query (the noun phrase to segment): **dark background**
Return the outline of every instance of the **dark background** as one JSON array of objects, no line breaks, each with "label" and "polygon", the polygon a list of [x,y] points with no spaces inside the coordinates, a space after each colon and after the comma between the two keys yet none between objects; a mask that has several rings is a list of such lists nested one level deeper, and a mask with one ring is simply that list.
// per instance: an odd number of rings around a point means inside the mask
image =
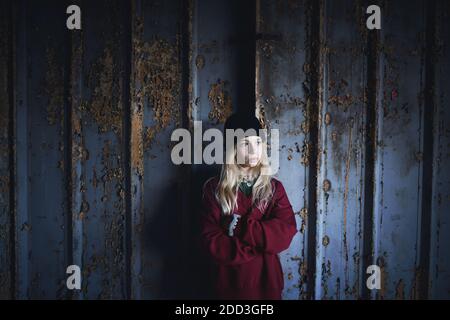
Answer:
[{"label": "dark background", "polygon": [[[23,1],[1,1],[0,15],[0,298],[28,298],[119,299],[210,298],[207,264],[198,247],[198,202],[203,181],[219,168],[205,165],[174,166],[170,159],[172,129],[182,127],[192,130],[194,120],[203,120],[203,128],[220,127],[231,111],[255,112],[266,127],[280,129],[280,169],[277,177],[283,182],[295,212],[299,231],[288,249],[280,255],[285,275],[284,299],[391,299],[450,298],[450,105],[450,37],[449,0],[374,1],[326,0],[285,1],[265,0],[227,1],[197,0],[149,1]],[[66,267],[74,263],[82,268],[82,290],[66,290]],[[66,29],[66,9],[71,3],[81,6],[82,32]],[[382,30],[369,31],[365,26],[367,5],[381,5]],[[367,291],[365,270],[372,263],[382,267],[381,290]]]}]

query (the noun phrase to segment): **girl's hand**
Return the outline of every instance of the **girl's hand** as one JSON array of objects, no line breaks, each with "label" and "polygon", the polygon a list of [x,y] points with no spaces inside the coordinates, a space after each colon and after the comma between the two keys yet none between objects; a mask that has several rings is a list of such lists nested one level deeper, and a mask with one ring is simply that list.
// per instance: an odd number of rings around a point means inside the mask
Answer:
[{"label": "girl's hand", "polygon": [[228,215],[224,215],[221,217],[221,221],[220,223],[222,228],[228,235],[232,236],[236,234],[236,230],[235,230],[241,217],[239,214],[235,213],[235,214]]},{"label": "girl's hand", "polygon": [[234,229],[236,228],[238,221],[241,216],[238,214],[233,214],[232,216],[233,218],[229,225],[228,230],[229,237],[234,235]]}]

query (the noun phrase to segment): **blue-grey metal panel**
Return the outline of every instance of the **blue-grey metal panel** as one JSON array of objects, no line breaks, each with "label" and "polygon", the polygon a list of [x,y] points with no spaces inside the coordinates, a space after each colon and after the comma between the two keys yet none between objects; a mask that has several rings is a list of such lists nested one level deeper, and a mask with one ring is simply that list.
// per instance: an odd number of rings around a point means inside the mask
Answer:
[{"label": "blue-grey metal panel", "polygon": [[374,262],[382,269],[381,290],[375,292],[375,297],[381,299],[408,298],[416,298],[420,271],[418,270],[420,238],[421,199],[423,148],[423,122],[424,102],[422,92],[425,86],[423,68],[425,32],[425,20],[424,1],[408,1],[408,14],[402,2],[384,2],[382,7],[383,15],[383,25],[380,38],[380,98],[377,113],[377,149],[375,171],[374,217]]},{"label": "blue-grey metal panel", "polygon": [[135,95],[132,99],[132,139],[133,191],[146,195],[138,198],[137,193],[133,194],[132,205],[135,209],[132,230],[139,235],[133,238],[133,248],[137,250],[133,255],[133,263],[138,263],[132,290],[133,296],[148,299],[176,298],[183,293],[181,274],[184,261],[180,261],[181,253],[181,234],[182,196],[186,186],[182,184],[181,171],[171,162],[171,143],[170,138],[173,130],[181,126],[182,105],[181,100],[181,66],[180,55],[181,45],[180,22],[182,18],[182,1],[161,2],[147,1],[133,1],[133,26],[132,85]]},{"label": "blue-grey metal panel", "polygon": [[308,210],[310,206],[308,202],[308,184],[309,166],[315,166],[310,161],[311,142],[308,135],[309,131],[309,124],[307,96],[304,89],[308,73],[307,50],[304,45],[307,40],[307,1],[287,2],[262,1],[257,1],[257,49],[256,53],[257,65],[256,93],[257,105],[257,114],[269,130],[274,129],[279,130],[279,171],[277,175],[284,185],[296,216],[297,224],[299,231],[294,238],[289,249],[279,255],[283,267],[285,286],[283,293],[283,299],[298,299],[307,297],[306,283],[307,271],[307,238]]},{"label": "blue-grey metal panel", "polygon": [[361,286],[366,283],[361,279],[363,208],[364,173],[365,113],[366,58],[365,54],[366,40],[364,8],[358,1],[325,1],[323,9],[322,39],[323,43],[322,54],[323,71],[321,85],[321,104],[319,120],[318,171],[318,183],[316,258],[315,299],[356,299],[360,297]]},{"label": "blue-grey metal panel", "polygon": [[[234,65],[238,58],[231,39],[235,35],[232,23],[232,11],[229,5],[221,1],[194,1],[191,10],[192,17],[191,46],[192,54],[190,58],[192,97],[189,113],[191,121],[202,121],[202,127],[204,131],[210,128],[222,128],[227,116],[231,115],[232,111],[237,109],[237,98],[232,94],[235,90],[232,79],[236,79],[237,71]],[[213,16],[212,12],[221,13]]]},{"label": "blue-grey metal panel", "polygon": [[[83,245],[84,241],[83,234],[83,216],[79,217],[82,210],[84,198],[84,193],[79,191],[83,189],[84,182],[83,177],[85,161],[85,154],[83,145],[84,137],[82,133],[82,119],[83,115],[82,94],[84,80],[82,76],[83,66],[83,37],[81,31],[73,31],[68,38],[70,41],[70,63],[67,67],[70,69],[69,84],[67,84],[71,97],[68,103],[67,118],[70,119],[68,133],[69,139],[67,147],[70,157],[67,161],[69,185],[70,216],[68,225],[71,232],[69,242],[71,264],[79,266],[83,266]],[[78,290],[73,293],[72,299],[80,299],[84,296],[83,291]],[[80,5],[80,2],[72,2],[76,5]]]},{"label": "blue-grey metal panel", "polygon": [[[16,50],[17,57],[16,82],[17,94],[16,98],[17,144],[16,163],[17,213],[16,217],[17,283],[16,297],[21,298],[60,298],[65,296],[65,269],[67,265],[66,254],[67,250],[65,238],[66,226],[67,204],[65,195],[64,134],[64,28],[57,28],[65,23],[64,3],[56,4],[50,1],[25,5],[22,1],[16,11],[18,18]],[[55,17],[49,21],[48,16]]]},{"label": "blue-grey metal panel", "polygon": [[124,13],[127,9],[126,3],[118,1],[83,1],[81,5],[83,9],[83,30],[90,30],[82,33],[82,53],[80,81],[81,85],[81,96],[80,100],[81,118],[79,125],[80,143],[72,146],[72,156],[78,156],[81,160],[79,189],[72,189],[72,196],[81,198],[80,207],[73,208],[72,220],[80,221],[81,232],[74,234],[82,251],[80,265],[83,276],[81,292],[82,297],[94,299],[101,298],[122,298],[127,296],[127,271],[125,249],[126,228],[125,207],[125,146],[124,123],[126,116],[126,102],[123,98],[123,91],[129,89],[122,79],[125,67],[124,50],[127,45],[124,35]]},{"label": "blue-grey metal panel", "polygon": [[435,87],[434,98],[435,108],[433,111],[435,116],[434,123],[434,150],[432,186],[433,193],[430,250],[430,280],[429,297],[435,299],[440,299],[448,297],[450,290],[450,255],[447,245],[450,241],[450,197],[449,193],[450,187],[450,131],[447,126],[450,122],[450,95],[449,86],[447,78],[450,73],[450,45],[448,39],[450,39],[450,6],[448,1],[437,1],[436,10],[436,35],[437,43],[436,54],[433,58],[436,64],[434,82]]}]

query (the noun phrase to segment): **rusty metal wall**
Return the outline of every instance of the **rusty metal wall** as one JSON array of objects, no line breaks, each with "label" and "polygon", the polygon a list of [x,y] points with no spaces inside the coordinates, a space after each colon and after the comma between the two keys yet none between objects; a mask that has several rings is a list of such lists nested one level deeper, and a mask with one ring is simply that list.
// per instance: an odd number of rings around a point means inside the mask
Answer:
[{"label": "rusty metal wall", "polygon": [[[87,299],[120,299],[209,298],[210,291],[207,262],[198,247],[198,207],[202,183],[220,168],[201,164],[177,166],[171,162],[171,133],[176,127],[194,131],[194,121],[202,120],[202,129],[221,128],[230,112],[256,105],[255,113],[267,127],[280,129],[280,168],[278,174],[286,189],[296,215],[298,231],[289,249],[280,255],[285,277],[284,299],[391,299],[450,298],[450,193],[449,30],[449,4],[446,0],[378,1],[382,14],[382,30],[370,31],[365,27],[367,6],[374,3],[365,0],[277,1],[273,0],[225,1],[212,0],[134,1],[22,1],[0,1],[0,298]],[[65,29],[66,9],[69,4],[78,4],[82,11],[82,32]],[[73,291],[66,288],[66,268],[73,263],[82,269],[82,289]],[[368,290],[366,268],[375,263],[382,269],[382,290]]]}]

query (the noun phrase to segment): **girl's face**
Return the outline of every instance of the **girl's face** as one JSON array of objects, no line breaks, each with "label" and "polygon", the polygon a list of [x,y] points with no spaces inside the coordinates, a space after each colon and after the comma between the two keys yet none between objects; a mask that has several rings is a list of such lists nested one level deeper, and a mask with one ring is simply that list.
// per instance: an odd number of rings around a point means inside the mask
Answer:
[{"label": "girl's face", "polygon": [[237,163],[244,167],[256,167],[259,163],[261,159],[262,153],[262,146],[263,148],[262,139],[258,136],[251,136],[240,139],[238,142],[236,148],[237,156]]}]

